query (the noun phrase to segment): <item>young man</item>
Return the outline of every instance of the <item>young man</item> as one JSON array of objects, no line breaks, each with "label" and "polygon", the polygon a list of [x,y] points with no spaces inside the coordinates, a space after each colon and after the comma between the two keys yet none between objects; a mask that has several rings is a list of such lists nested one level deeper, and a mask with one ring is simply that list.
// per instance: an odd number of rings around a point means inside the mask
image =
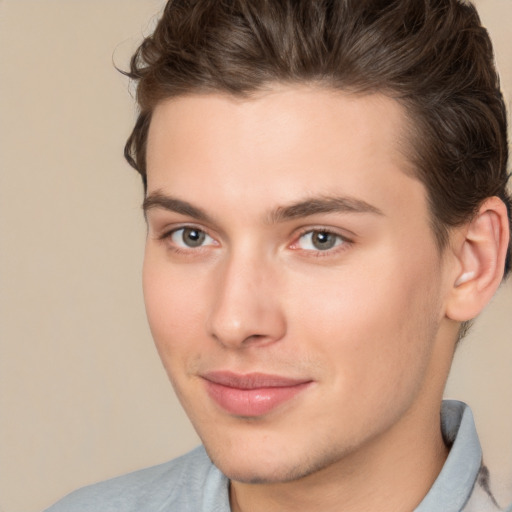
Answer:
[{"label": "young man", "polygon": [[511,201],[507,191],[506,115],[488,37],[471,5],[456,0],[336,1],[286,0],[170,1],[153,35],[145,40],[132,60],[130,76],[138,82],[139,118],[126,147],[127,158],[143,177],[148,230],[143,281],[149,324],[172,385],[205,446],[172,462],[80,490],[52,507],[51,511],[175,511],[214,512],[361,511],[482,512],[500,509],[492,496],[470,410],[461,402],[442,403],[442,395],[456,345],[470,321],[481,312],[510,268]]}]

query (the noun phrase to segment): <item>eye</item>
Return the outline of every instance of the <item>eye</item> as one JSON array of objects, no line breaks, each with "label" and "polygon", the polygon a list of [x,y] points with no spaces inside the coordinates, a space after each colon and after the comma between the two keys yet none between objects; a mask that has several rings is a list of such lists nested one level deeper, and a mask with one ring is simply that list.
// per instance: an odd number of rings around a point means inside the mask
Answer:
[{"label": "eye", "polygon": [[340,235],[331,232],[326,230],[312,230],[302,234],[294,246],[300,249],[314,251],[326,251],[338,246],[339,246],[345,242],[344,238]]},{"label": "eye", "polygon": [[182,248],[197,248],[206,245],[211,245],[214,243],[214,239],[201,230],[193,227],[186,227],[175,230],[170,234],[170,238],[175,245]]}]

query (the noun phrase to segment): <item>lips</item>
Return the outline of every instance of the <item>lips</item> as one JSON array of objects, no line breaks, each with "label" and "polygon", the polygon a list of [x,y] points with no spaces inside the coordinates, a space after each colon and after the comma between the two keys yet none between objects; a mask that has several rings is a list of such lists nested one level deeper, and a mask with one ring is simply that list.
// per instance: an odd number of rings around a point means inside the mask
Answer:
[{"label": "lips", "polygon": [[215,403],[227,412],[236,416],[255,417],[267,414],[282,404],[292,399],[312,384],[312,380],[300,379],[292,379],[287,377],[257,373],[241,375],[230,372],[211,372],[202,376],[206,385],[206,390]]}]

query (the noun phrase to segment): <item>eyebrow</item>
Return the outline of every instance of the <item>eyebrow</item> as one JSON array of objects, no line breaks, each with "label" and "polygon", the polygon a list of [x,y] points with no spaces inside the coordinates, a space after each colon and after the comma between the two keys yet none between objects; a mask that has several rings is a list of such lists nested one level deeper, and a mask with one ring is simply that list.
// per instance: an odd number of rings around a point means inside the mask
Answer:
[{"label": "eyebrow", "polygon": [[[298,218],[306,217],[318,214],[331,213],[368,213],[378,215],[384,215],[380,209],[370,204],[363,200],[351,197],[326,196],[322,196],[299,201],[286,206],[281,206],[270,212],[267,217],[268,224],[274,224]],[[199,221],[213,223],[212,218],[202,209],[193,205],[188,202],[162,193],[158,191],[147,196],[143,203],[143,209],[145,216],[150,209],[158,208],[170,211],[197,219]]]},{"label": "eyebrow", "polygon": [[165,195],[160,192],[153,192],[144,199],[142,207],[144,212],[144,215],[147,216],[147,212],[153,209],[158,208],[170,211],[197,219],[197,220],[205,222],[211,222],[211,218],[204,210],[189,203],[189,202]]},{"label": "eyebrow", "polygon": [[312,198],[297,202],[287,206],[279,207],[270,214],[269,219],[270,223],[276,223],[297,218],[307,217],[318,214],[333,213],[367,213],[384,216],[383,212],[378,208],[366,202],[366,201],[351,197],[327,196]]}]

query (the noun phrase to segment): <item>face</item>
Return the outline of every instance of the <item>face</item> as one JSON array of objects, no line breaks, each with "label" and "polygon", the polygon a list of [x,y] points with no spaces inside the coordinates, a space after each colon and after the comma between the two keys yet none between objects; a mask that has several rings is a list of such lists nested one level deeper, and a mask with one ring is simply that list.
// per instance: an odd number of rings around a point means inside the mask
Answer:
[{"label": "face", "polygon": [[214,462],[228,477],[243,482],[285,482],[337,465],[390,438],[391,433],[420,426],[426,405],[438,402],[445,376],[440,376],[438,348],[443,315],[443,263],[430,228],[425,189],[410,173],[409,165],[399,148],[406,122],[399,104],[380,95],[354,96],[325,90],[281,87],[244,101],[223,95],[193,95],[167,101],[156,107],[150,129],[147,154],[148,190],[145,206],[149,229],[144,264],[144,292],[149,322],[159,353],[180,400]]}]

